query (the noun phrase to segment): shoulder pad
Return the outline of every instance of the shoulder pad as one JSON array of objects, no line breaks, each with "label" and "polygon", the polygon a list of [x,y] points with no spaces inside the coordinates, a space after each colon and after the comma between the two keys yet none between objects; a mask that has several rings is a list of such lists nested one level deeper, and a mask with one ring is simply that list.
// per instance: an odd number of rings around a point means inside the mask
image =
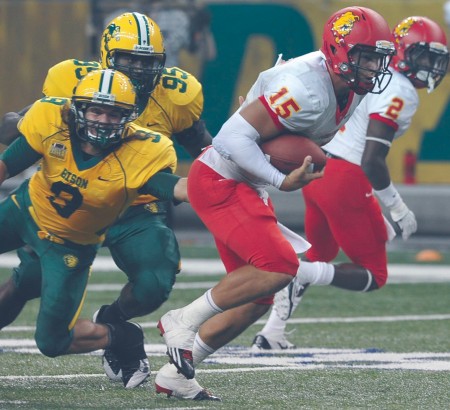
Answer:
[{"label": "shoulder pad", "polygon": [[159,94],[163,94],[170,100],[172,104],[180,106],[187,105],[195,101],[199,96],[202,96],[202,86],[198,80],[191,74],[177,67],[170,67],[164,69],[161,79],[155,91]]},{"label": "shoulder pad", "polygon": [[74,59],[70,59],[61,62],[51,67],[48,71],[48,73],[44,82],[42,91],[45,96],[55,96],[71,98],[72,97],[74,90],[79,81],[89,72],[93,70],[100,69],[101,67],[100,63],[93,61],[82,61]]},{"label": "shoulder pad", "polygon": [[126,125],[126,139],[143,140],[151,140],[157,142],[161,140],[165,143],[163,144],[171,145],[173,144],[170,138],[162,133],[156,132],[148,128],[143,127],[139,125],[134,122],[132,122]]}]

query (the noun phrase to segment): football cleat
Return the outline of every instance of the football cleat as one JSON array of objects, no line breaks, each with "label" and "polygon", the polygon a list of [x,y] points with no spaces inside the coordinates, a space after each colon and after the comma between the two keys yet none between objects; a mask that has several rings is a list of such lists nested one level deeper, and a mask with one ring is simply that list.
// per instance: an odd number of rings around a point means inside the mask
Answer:
[{"label": "football cleat", "polygon": [[122,376],[121,378],[125,388],[134,388],[145,382],[150,377],[150,368],[148,359],[144,347],[144,335],[142,329],[138,324],[130,322],[121,322],[110,326],[116,327],[120,326],[124,328],[122,330],[127,336],[126,343],[114,347],[110,349],[117,359],[122,370]]},{"label": "football cleat", "polygon": [[114,382],[122,382],[122,370],[120,367],[120,363],[118,359],[111,349],[107,347],[104,351],[102,358],[102,365],[105,372],[109,379]]},{"label": "football cleat", "polygon": [[124,385],[127,389],[136,387],[146,382],[150,375],[150,368],[148,358],[144,358],[139,360],[127,362],[122,364],[122,380]]},{"label": "football cleat", "polygon": [[220,401],[221,399],[200,386],[198,382],[194,379],[186,379],[183,375],[179,373],[177,368],[173,365],[167,362],[158,372],[155,379],[156,394],[165,393],[169,399],[171,397],[182,399],[200,401]]},{"label": "football cleat", "polygon": [[173,363],[180,373],[184,375],[188,379],[193,379],[195,375],[195,369],[193,364],[192,349],[197,329],[195,330],[184,322],[183,323],[181,309],[176,310],[172,310],[162,316],[157,325],[161,335],[164,339],[167,346],[167,355],[169,356],[171,363]]},{"label": "football cleat", "polygon": [[281,290],[275,294],[274,301],[274,308],[277,314],[280,319],[285,321],[289,319],[293,312],[300,302],[304,293],[309,285],[309,283],[303,284],[301,283],[297,275],[289,284],[289,285]]},{"label": "football cleat", "polygon": [[[116,382],[122,382],[122,372],[119,361],[114,353],[110,348],[105,348],[102,358],[102,365],[107,376],[111,381]],[[103,305],[94,313],[93,318],[94,323],[107,323],[103,319],[104,313],[106,309],[110,305]]]},{"label": "football cleat", "polygon": [[258,333],[253,340],[251,349],[255,351],[263,350],[293,349],[297,347],[292,343],[287,340],[285,335],[278,338],[272,338],[266,335]]}]

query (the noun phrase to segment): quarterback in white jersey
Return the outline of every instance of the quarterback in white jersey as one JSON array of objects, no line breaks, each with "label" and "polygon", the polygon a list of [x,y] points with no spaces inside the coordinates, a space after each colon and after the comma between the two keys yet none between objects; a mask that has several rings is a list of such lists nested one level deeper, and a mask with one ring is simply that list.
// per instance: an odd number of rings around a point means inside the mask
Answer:
[{"label": "quarterback in white jersey", "polygon": [[362,100],[365,94],[361,95],[351,92],[348,100],[343,108],[338,105],[332,82],[327,69],[325,55],[319,50],[306,55],[291,59],[261,73],[255,83],[251,88],[243,104],[244,107],[261,96],[270,104],[274,103],[275,110],[279,107],[289,104],[289,99],[293,96],[295,101],[301,109],[292,111],[292,115],[288,116],[280,109],[275,121],[287,130],[307,136],[319,145],[324,145],[332,139],[338,129],[345,123]]},{"label": "quarterback in white jersey", "polygon": [[[213,140],[213,149],[207,151],[199,159],[224,177],[248,183],[254,186],[270,184],[280,188],[285,175],[273,168],[265,159],[258,145],[264,137],[257,138],[252,129],[248,135],[238,135],[237,131],[243,131],[241,112],[250,104],[259,100],[270,115],[274,126],[278,131],[285,130],[307,136],[319,145],[323,145],[332,139],[336,132],[349,118],[364,97],[351,90],[340,106],[335,94],[332,80],[328,72],[325,56],[320,50],[279,64],[261,73],[247,95],[241,107],[227,122]],[[249,138],[254,140],[246,141],[239,138]]]},{"label": "quarterback in white jersey", "polygon": [[[301,167],[285,175],[269,164],[259,146],[264,141],[274,138],[286,131],[300,133],[321,144],[330,140],[367,92],[380,92],[390,74],[388,66],[394,50],[389,27],[383,17],[372,10],[361,7],[348,7],[333,14],[325,25],[321,50],[276,66],[261,74],[243,106],[224,124],[210,147],[193,162],[188,179],[188,192],[191,205],[213,235],[220,255],[228,274],[215,286],[189,305],[162,315],[158,325],[168,347],[168,353],[176,368],[188,379],[195,377],[195,366],[210,354],[233,339],[268,310],[273,301],[273,294],[287,285],[297,273],[299,261],[296,253],[280,229],[270,200],[256,188],[261,184],[270,184],[284,191],[292,191],[323,175],[306,173],[312,157],[307,157]],[[170,372],[170,364],[160,369],[163,375]],[[177,383],[182,383],[171,370]]]},{"label": "quarterback in white jersey", "polygon": [[[371,291],[383,287],[388,277],[386,244],[390,233],[395,236],[395,231],[384,218],[376,196],[390,212],[392,220],[397,223],[405,240],[417,230],[415,215],[406,205],[392,183],[385,160],[393,140],[403,135],[410,125],[419,103],[419,98],[416,88],[426,88],[430,92],[439,85],[446,73],[449,59],[444,31],[434,22],[428,18],[415,16],[404,19],[393,30],[397,52],[392,65],[392,80],[384,92],[378,95],[369,94],[358,107],[350,119],[329,143],[323,146],[329,157],[323,178],[313,182],[302,190],[306,206],[305,219],[306,237],[312,246],[306,253],[307,262],[303,260],[298,274],[291,284],[275,296],[275,307],[262,331],[255,337],[254,348],[269,349],[281,346],[288,348],[293,346],[284,336],[286,321],[299,302],[308,284],[331,285],[354,291]],[[340,248],[353,263],[335,264],[326,263],[335,258]]]}]

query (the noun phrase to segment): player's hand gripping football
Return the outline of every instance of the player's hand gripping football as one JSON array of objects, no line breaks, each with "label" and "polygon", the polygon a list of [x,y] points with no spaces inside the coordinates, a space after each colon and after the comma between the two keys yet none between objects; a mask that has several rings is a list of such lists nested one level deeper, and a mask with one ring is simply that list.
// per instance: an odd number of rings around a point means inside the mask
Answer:
[{"label": "player's hand gripping football", "polygon": [[319,172],[311,172],[312,157],[308,155],[305,158],[303,163],[301,167],[295,169],[287,175],[280,186],[280,190],[288,192],[297,190],[305,186],[310,182],[323,176],[324,171],[323,169]]}]

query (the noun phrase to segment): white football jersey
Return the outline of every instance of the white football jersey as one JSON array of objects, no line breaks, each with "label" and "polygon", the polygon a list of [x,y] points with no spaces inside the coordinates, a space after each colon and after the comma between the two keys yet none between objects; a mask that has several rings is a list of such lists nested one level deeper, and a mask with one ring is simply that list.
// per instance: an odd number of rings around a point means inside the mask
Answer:
[{"label": "white football jersey", "polygon": [[361,165],[362,156],[365,148],[367,131],[369,120],[372,118],[381,120],[385,119],[394,124],[398,127],[394,136],[394,140],[406,132],[410,125],[419,103],[419,97],[417,91],[409,80],[403,75],[391,69],[393,76],[389,85],[381,94],[368,94],[363,101],[358,107],[348,122],[340,129],[332,140],[322,148],[330,153],[357,165]]},{"label": "white football jersey", "polygon": [[[341,111],[338,106],[331,78],[327,69],[324,56],[319,50],[277,65],[261,73],[247,95],[241,109],[259,97],[269,111],[274,122],[282,129],[308,137],[319,145],[323,145],[329,142],[350,117],[364,97],[350,91],[347,106]],[[248,144],[249,137],[239,131],[239,114],[235,113],[225,124],[213,140],[213,148],[204,152],[199,159],[224,177],[244,182],[256,188],[269,184],[280,188],[285,176],[269,163],[257,145],[258,139],[251,140],[252,144]]]},{"label": "white football jersey", "polygon": [[343,112],[339,109],[330,76],[327,70],[324,56],[319,50],[287,61],[277,65],[261,73],[247,95],[243,107],[263,95],[269,108],[273,111],[275,119],[288,130],[308,137],[319,145],[323,145],[330,141],[338,130],[350,117],[364,97],[351,92],[347,106]]}]

